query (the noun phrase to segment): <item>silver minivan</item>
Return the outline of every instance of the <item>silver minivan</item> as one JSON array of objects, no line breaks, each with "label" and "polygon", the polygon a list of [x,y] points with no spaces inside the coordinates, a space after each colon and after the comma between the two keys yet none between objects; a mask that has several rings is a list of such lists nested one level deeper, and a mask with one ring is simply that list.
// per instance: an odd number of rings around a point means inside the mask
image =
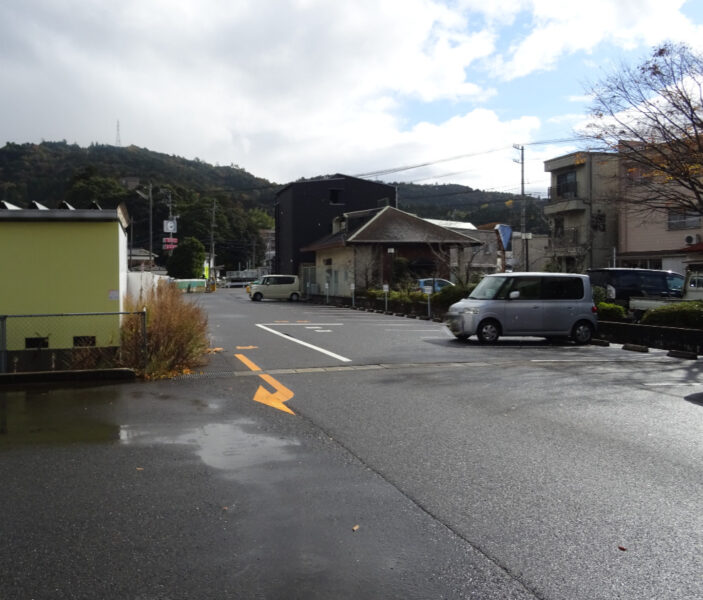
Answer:
[{"label": "silver minivan", "polygon": [[450,306],[445,318],[446,325],[458,339],[464,340],[475,334],[481,343],[496,342],[500,336],[531,336],[551,338],[570,337],[576,344],[586,344],[590,342],[597,328],[596,308],[593,301],[590,280],[587,275],[555,273],[515,272],[487,275],[466,298]]}]

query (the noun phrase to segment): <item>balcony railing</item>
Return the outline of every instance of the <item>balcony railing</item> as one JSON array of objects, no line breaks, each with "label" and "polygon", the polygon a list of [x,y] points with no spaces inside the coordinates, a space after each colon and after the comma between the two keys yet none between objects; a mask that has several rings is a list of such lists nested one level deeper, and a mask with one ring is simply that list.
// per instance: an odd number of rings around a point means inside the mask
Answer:
[{"label": "balcony railing", "polygon": [[554,186],[548,187],[548,196],[550,200],[573,199],[578,197],[578,189],[577,182],[568,182]]},{"label": "balcony railing", "polygon": [[553,248],[566,248],[580,245],[580,233],[578,228],[566,228],[561,231],[555,233],[550,236],[550,246]]}]

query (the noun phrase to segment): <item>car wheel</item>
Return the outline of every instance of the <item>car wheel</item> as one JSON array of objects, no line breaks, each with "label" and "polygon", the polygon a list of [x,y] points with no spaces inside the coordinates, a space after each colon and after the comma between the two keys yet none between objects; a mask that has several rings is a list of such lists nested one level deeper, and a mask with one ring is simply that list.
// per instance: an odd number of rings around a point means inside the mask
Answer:
[{"label": "car wheel", "polygon": [[261,301],[263,297],[261,293],[260,292],[256,292],[252,297],[252,300],[257,301]]},{"label": "car wheel", "polygon": [[297,302],[299,299],[299,294],[297,293],[292,293],[290,296],[290,301],[295,302]]},{"label": "car wheel", "polygon": [[576,344],[582,345],[590,343],[593,336],[594,330],[592,324],[586,321],[579,321],[573,326],[571,337]]},{"label": "car wheel", "polygon": [[498,322],[492,319],[487,319],[479,324],[476,334],[480,343],[492,343],[497,341],[500,335],[500,326]]}]

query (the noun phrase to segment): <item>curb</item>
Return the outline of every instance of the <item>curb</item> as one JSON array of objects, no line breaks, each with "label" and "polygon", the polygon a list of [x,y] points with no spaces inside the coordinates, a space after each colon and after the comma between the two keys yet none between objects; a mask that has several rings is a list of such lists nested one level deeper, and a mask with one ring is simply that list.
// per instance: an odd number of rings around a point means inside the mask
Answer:
[{"label": "curb", "polygon": [[650,349],[646,346],[636,344],[626,343],[628,344],[623,344],[622,349],[625,350],[637,352],[648,353]]},{"label": "curb", "polygon": [[136,373],[133,369],[121,368],[115,369],[81,370],[53,371],[5,373],[0,374],[0,386],[7,385],[30,383],[69,382],[88,382],[111,381],[132,381],[136,380]]},{"label": "curb", "polygon": [[698,359],[698,355],[696,353],[684,351],[676,350],[669,350],[666,356],[677,358],[696,360]]}]

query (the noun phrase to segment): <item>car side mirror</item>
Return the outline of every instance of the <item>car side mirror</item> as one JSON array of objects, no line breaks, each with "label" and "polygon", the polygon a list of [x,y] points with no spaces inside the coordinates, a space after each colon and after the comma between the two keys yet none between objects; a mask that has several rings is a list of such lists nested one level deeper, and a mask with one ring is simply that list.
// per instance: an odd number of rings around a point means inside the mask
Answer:
[{"label": "car side mirror", "polygon": [[509,293],[509,298],[510,300],[514,300],[520,298],[520,293],[518,290],[514,290]]}]

